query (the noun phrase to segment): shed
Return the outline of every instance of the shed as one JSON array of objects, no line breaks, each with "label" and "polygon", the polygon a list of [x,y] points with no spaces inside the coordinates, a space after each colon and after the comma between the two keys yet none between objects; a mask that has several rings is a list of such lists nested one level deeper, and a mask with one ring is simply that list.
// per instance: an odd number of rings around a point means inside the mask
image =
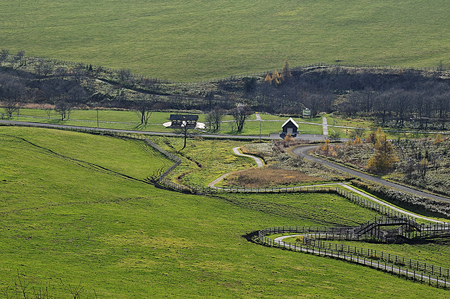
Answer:
[{"label": "shed", "polygon": [[197,124],[198,116],[199,115],[180,115],[172,114],[170,115],[171,127],[191,127],[195,128]]},{"label": "shed", "polygon": [[296,136],[298,132],[299,125],[291,118],[289,118],[282,126],[282,132],[280,135],[280,137],[284,139],[286,135],[290,134],[292,137],[296,137]]}]

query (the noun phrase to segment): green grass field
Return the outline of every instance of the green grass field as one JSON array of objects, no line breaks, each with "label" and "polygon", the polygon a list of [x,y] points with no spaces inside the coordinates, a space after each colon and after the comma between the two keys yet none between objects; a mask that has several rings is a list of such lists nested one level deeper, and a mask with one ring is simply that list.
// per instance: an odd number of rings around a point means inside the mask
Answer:
[{"label": "green grass field", "polygon": [[[99,110],[99,127],[103,128],[127,130],[137,130],[157,132],[173,132],[174,130],[170,128],[165,128],[162,124],[170,121],[170,113],[166,112],[153,112],[146,127],[139,126],[139,117],[135,111]],[[19,118],[14,114],[12,120],[53,124],[59,124],[76,126],[97,127],[97,110],[72,110],[69,119],[63,121],[53,112],[49,118],[44,109],[21,109]],[[259,136],[260,132],[264,136],[274,133],[280,132],[282,124],[288,119],[284,117],[262,114],[261,129],[260,124],[256,119],[255,115],[251,115],[246,122],[243,130],[239,135],[250,135]],[[321,123],[321,118],[317,117],[312,119],[295,119],[299,124],[299,129],[302,134],[322,134],[322,126],[318,125],[313,125]],[[219,134],[225,134],[236,135],[237,131],[233,131],[233,118],[229,115],[225,115],[220,129]],[[199,122],[205,122],[206,114],[199,114]]]},{"label": "green grass field", "polygon": [[104,0],[94,1],[45,0],[25,1],[0,0],[2,26],[0,26],[1,48],[9,49],[13,54],[22,49],[32,56],[42,56],[117,68],[125,68],[148,76],[181,81],[193,81],[261,71],[268,71],[281,68],[285,59],[289,59],[291,66],[297,66],[320,62],[365,65],[389,65],[410,67],[437,66],[440,61],[449,65],[448,46],[450,21],[446,14],[450,9],[450,2],[442,0],[430,1],[421,0],[391,1],[386,0],[368,1],[347,0],[291,1],[277,2],[266,0],[255,2],[206,0],[180,1],[134,1],[128,0],[120,1]]},{"label": "green grass field", "polygon": [[[391,298],[396,294],[408,298],[447,298],[448,291],[422,285],[378,271],[340,261],[266,247],[248,242],[243,236],[253,231],[267,227],[286,225],[328,225],[332,222],[348,225],[371,219],[375,214],[335,195],[321,194],[299,194],[265,195],[237,194],[212,197],[188,195],[159,189],[142,181],[147,176],[173,163],[147,147],[142,141],[51,130],[0,126],[0,261],[0,288],[3,294],[11,293],[18,274],[23,282],[30,283],[28,290],[47,287],[51,296],[61,298],[69,295],[68,289],[82,287],[81,298],[149,298],[160,297],[189,298],[210,297],[233,298],[313,297],[324,298]],[[442,251],[442,259],[448,259],[447,251]]]}]

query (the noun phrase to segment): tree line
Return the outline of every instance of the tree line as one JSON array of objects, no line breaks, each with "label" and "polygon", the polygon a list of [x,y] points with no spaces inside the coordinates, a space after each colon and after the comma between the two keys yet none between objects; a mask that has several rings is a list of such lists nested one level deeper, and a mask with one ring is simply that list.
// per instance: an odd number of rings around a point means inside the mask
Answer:
[{"label": "tree line", "polygon": [[[301,116],[303,108],[309,108],[313,117],[320,112],[336,112],[350,117],[359,116],[376,117],[382,125],[420,129],[447,129],[450,110],[449,98],[450,94],[449,80],[445,78],[443,71],[426,72],[415,70],[330,67],[290,68],[287,59],[281,71],[274,71],[263,76],[224,79],[203,84],[172,84],[136,75],[125,69],[115,71],[108,69],[85,64],[60,65],[56,61],[26,57],[24,50],[12,55],[4,48],[0,53],[0,98],[5,116],[10,117],[19,110],[23,103],[51,104],[62,120],[67,119],[74,107],[97,108],[95,107],[134,109],[138,112],[141,124],[146,125],[151,111],[164,110],[202,111],[207,114],[211,128],[217,132],[222,114],[234,114],[239,117],[241,111],[245,114],[255,111],[294,116]],[[238,131],[243,128],[238,120],[234,125]]]},{"label": "tree line", "polygon": [[[444,129],[448,128],[450,108],[450,90],[449,79],[445,78],[443,72],[427,72],[412,70],[380,70],[356,68],[352,69],[334,67],[332,68],[319,68],[312,70],[297,69],[292,71],[291,76],[274,84],[267,84],[270,80],[271,76],[266,77],[263,84],[257,84],[254,89],[246,93],[246,98],[253,103],[258,111],[280,114],[301,115],[301,111],[305,108],[309,108],[313,116],[320,112],[336,112],[349,117],[361,116],[378,118],[380,124],[395,127],[409,127],[417,129]],[[272,77],[278,78],[278,73],[274,72]]]}]

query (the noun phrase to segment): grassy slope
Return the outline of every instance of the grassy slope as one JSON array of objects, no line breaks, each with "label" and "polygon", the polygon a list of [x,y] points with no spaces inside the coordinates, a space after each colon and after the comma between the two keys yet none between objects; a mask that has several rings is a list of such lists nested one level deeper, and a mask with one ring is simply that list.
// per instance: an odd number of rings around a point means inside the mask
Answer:
[{"label": "grassy slope", "polygon": [[346,64],[384,64],[406,66],[437,66],[441,60],[448,65],[448,45],[450,21],[446,13],[450,8],[448,1],[441,0],[431,1],[420,0],[392,1],[385,0],[369,1],[350,0],[290,1],[277,2],[266,0],[255,2],[206,0],[179,1],[83,0],[22,1],[0,0],[2,26],[0,26],[1,46],[14,52],[24,49],[31,55],[44,56],[118,68],[128,68],[135,72],[166,79],[190,81],[280,68],[287,56],[292,66],[321,62],[332,63],[337,59]]},{"label": "grassy slope", "polygon": [[[377,271],[339,261],[260,246],[247,242],[241,235],[265,227],[283,225],[318,225],[332,221],[350,225],[355,221],[364,221],[373,217],[373,213],[352,205],[345,200],[331,195],[297,195],[287,194],[280,196],[235,195],[225,198],[186,195],[157,189],[150,185],[84,167],[53,155],[8,135],[15,135],[64,155],[96,163],[108,168],[139,178],[167,163],[164,158],[144,150],[139,142],[67,132],[20,128],[0,127],[1,204],[0,249],[0,288],[12,285],[17,272],[24,273],[24,279],[35,285],[49,286],[51,294],[61,297],[65,291],[59,280],[74,288],[80,283],[84,288],[83,294],[93,294],[93,288],[99,298],[202,297],[248,298],[301,297],[391,298],[395,293],[410,298],[445,298],[448,292],[405,280]],[[144,174],[137,168],[148,167]],[[299,218],[299,213],[310,218]],[[130,157],[135,152],[138,159]]]}]

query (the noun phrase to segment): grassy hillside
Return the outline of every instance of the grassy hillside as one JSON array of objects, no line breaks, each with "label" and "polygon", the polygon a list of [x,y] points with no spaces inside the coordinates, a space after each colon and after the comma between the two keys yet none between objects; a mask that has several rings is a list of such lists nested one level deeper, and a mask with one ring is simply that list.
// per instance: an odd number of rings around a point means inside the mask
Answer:
[{"label": "grassy hillside", "polygon": [[82,298],[143,298],[167,297],[182,298],[214,297],[231,298],[315,297],[330,298],[391,298],[396,294],[406,298],[446,298],[449,292],[399,278],[388,274],[341,261],[265,247],[248,242],[242,235],[266,227],[284,225],[325,225],[331,222],[349,225],[371,219],[375,214],[334,195],[320,194],[289,194],[260,196],[235,194],[224,197],[212,197],[188,195],[162,190],[139,180],[171,163],[140,142],[107,137],[40,129],[0,127],[0,289],[3,294],[11,293],[18,274],[24,284],[29,283],[28,292],[47,286],[51,295],[61,299],[72,290],[82,288]]},{"label": "grassy hillside", "polygon": [[449,64],[448,45],[450,21],[446,14],[450,9],[450,2],[442,0],[431,1],[419,0],[394,1],[382,0],[373,1],[365,0],[275,1],[265,0],[254,2],[209,0],[177,1],[173,0],[137,1],[127,0],[121,1],[105,0],[93,1],[45,0],[25,1],[0,0],[1,38],[0,47],[8,49],[13,53],[24,49],[29,55],[43,56],[118,68],[127,68],[133,71],[154,77],[187,81],[209,78],[214,78],[280,68],[285,58],[289,58],[291,65],[303,65],[317,62],[368,65],[378,64],[404,66],[437,66],[441,59],[444,64]]}]

